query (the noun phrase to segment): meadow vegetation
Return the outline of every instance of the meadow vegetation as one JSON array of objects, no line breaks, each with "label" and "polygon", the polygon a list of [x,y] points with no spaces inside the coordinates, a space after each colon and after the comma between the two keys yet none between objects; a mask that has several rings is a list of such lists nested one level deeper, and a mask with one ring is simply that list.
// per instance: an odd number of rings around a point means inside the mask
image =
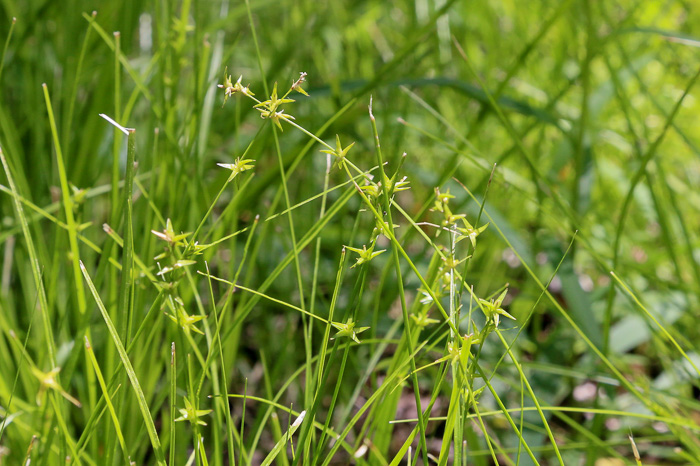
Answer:
[{"label": "meadow vegetation", "polygon": [[518,464],[609,466],[700,463],[699,307],[700,285],[700,146],[698,94],[700,10],[683,1],[554,2],[380,1],[158,0],[107,2],[4,0],[0,10],[0,465],[33,464],[281,465]]}]

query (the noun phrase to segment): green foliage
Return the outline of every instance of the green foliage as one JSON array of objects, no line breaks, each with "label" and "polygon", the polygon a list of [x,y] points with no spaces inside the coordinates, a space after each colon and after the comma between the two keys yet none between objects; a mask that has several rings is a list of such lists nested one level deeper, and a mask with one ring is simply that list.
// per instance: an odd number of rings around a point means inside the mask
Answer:
[{"label": "green foliage", "polygon": [[699,15],[687,2],[542,2],[517,5],[506,2],[266,2],[145,1],[99,2],[96,13],[83,11],[83,2],[3,1],[0,9],[0,165],[0,465],[11,464],[319,464],[698,464],[700,331],[695,323],[700,294],[699,137],[696,131]]}]

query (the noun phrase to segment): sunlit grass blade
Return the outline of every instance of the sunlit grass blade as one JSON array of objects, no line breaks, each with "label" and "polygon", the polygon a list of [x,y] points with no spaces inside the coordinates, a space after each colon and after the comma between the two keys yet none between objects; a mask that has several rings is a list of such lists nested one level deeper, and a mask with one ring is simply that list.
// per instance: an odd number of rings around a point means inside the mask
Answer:
[{"label": "sunlit grass blade", "polygon": [[268,455],[261,464],[263,466],[268,466],[272,463],[282,450],[282,449],[286,447],[288,442],[290,442],[292,436],[296,431],[301,424],[304,418],[305,413],[306,412],[302,411],[283,437],[277,442]]}]

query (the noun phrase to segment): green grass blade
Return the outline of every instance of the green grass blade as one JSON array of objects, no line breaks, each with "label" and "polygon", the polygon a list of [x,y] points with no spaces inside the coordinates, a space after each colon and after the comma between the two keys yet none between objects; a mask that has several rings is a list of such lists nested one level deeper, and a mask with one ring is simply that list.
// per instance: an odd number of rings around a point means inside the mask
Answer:
[{"label": "green grass blade", "polygon": [[43,335],[47,352],[48,361],[51,367],[56,367],[56,348],[52,330],[50,312],[42,277],[42,273],[40,268],[40,264],[22,205],[19,200],[20,196],[15,185],[13,177],[3,151],[2,147],[0,147],[0,158],[12,192],[14,201],[14,206],[21,225],[31,263],[31,269],[35,287],[36,287],[39,301],[40,313],[42,320]]},{"label": "green grass blade", "polygon": [[125,458],[128,460],[130,457],[122,432],[119,419],[112,403],[105,381],[96,358],[92,347],[89,342],[87,335],[85,338],[85,345],[88,357],[92,365],[98,380],[109,412],[112,419],[118,440]]},{"label": "green grass blade", "polygon": [[157,464],[165,466],[166,463],[163,452],[148,405],[133,367],[117,331],[85,267],[81,262],[81,269],[89,289],[93,296],[105,322],[111,338],[117,350],[124,369],[130,381],[138,402],[150,441],[155,453]]}]

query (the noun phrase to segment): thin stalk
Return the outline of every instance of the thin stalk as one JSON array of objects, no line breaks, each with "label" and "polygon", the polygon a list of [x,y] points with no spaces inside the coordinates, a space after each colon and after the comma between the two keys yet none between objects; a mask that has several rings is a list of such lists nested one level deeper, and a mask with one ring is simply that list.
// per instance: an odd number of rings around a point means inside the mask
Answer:
[{"label": "thin stalk", "polygon": [[[583,5],[586,28],[586,47],[585,56],[580,76],[582,89],[581,98],[581,108],[578,123],[578,130],[575,136],[574,159],[574,174],[571,187],[572,195],[571,207],[574,213],[579,214],[580,207],[581,183],[583,176],[585,158],[586,140],[589,114],[589,97],[591,85],[591,62],[594,56],[593,45],[595,34],[590,4],[587,0],[583,0]],[[571,252],[572,261],[575,260],[576,245],[574,242],[574,248]]]},{"label": "thin stalk", "polygon": [[[312,393],[318,393],[314,384],[314,373],[312,365],[313,356],[312,352],[313,342],[313,325],[311,320],[307,322],[304,316],[304,327],[305,331],[304,336],[306,356],[305,387],[305,395],[304,406],[307,407],[313,405],[313,397]],[[309,313],[314,314],[317,291],[319,266],[321,255],[321,237],[319,236],[316,240],[314,255],[314,262],[312,276],[312,285],[309,308]],[[331,164],[330,154],[326,154],[326,167],[323,186],[319,218],[322,218],[325,213],[328,193]],[[301,457],[308,457],[309,451],[313,435],[306,444],[301,446]],[[329,314],[329,324],[332,318]]]},{"label": "thin stalk", "polygon": [[0,83],[1,81],[2,74],[4,67],[4,63],[8,47],[11,40],[17,19],[13,16],[11,23],[5,43],[3,48],[2,55],[0,55]]},{"label": "thin stalk", "polygon": [[[215,336],[212,340],[212,348],[218,345],[219,359],[221,367],[221,387],[223,390],[224,399],[220,405],[224,411],[226,420],[226,427],[229,463],[231,466],[235,466],[235,454],[233,434],[233,423],[230,410],[228,387],[228,371],[227,373],[220,337],[220,329],[221,323],[216,308],[211,279],[208,279],[208,287],[210,296],[210,300],[214,308],[213,313],[215,320],[216,329]],[[209,273],[209,265],[205,261],[205,267],[208,275]]]},{"label": "thin stalk", "polygon": [[176,411],[177,372],[176,365],[176,349],[175,342],[171,342],[170,375],[170,394],[169,398],[170,402],[169,417],[170,441],[169,450],[169,465],[175,465],[175,451],[176,429],[175,425]]},{"label": "thin stalk", "polygon": [[291,203],[287,186],[286,177],[283,159],[276,127],[271,125],[278,161],[280,173],[280,177],[282,182],[282,188],[286,204],[290,235],[294,256],[294,262],[297,279],[297,283],[301,308],[305,308],[305,304],[303,282],[299,259],[299,251],[296,247],[296,237],[292,212],[291,210]]},{"label": "thin stalk", "polygon": [[524,440],[522,436],[522,432],[519,431],[512,418],[508,410],[503,403],[481,367],[478,363],[474,362],[474,366],[476,370],[481,377],[496,401],[507,420],[511,428],[522,441],[522,445],[526,450],[531,459],[535,464],[540,465],[530,447]]},{"label": "thin stalk", "polygon": [[240,431],[239,445],[238,452],[238,463],[242,465],[242,456],[244,452],[243,437],[245,427],[245,423],[247,392],[247,387],[248,381],[247,376],[244,380],[244,390],[242,408],[241,422]]},{"label": "thin stalk", "polygon": [[[68,109],[66,118],[64,124],[63,145],[69,153],[70,149],[69,145],[70,133],[73,127],[72,123],[75,109],[75,104],[77,100],[78,86],[90,38],[92,29],[89,25],[88,27],[83,42],[76,69],[70,97],[68,103]],[[93,10],[92,14],[93,18],[96,16],[97,12]]]},{"label": "thin stalk", "polygon": [[700,376],[700,370],[693,360],[680,345],[678,342],[658,320],[642,303],[637,296],[612,270],[610,273],[614,280],[630,297],[644,313],[644,315],[656,325],[666,339],[671,342],[676,349],[683,357],[686,361],[694,370],[697,375]]},{"label": "thin stalk", "polygon": [[[112,166],[112,181],[111,204],[112,210],[110,218],[110,223],[116,227],[118,223],[119,215],[119,186],[120,172],[119,168],[121,139],[117,137],[117,133],[115,128],[113,141]],[[115,121],[121,123],[121,79],[120,56],[121,51],[120,46],[120,34],[117,30],[114,34],[114,113]]]},{"label": "thin stalk", "polygon": [[[338,267],[334,288],[329,309],[329,315],[321,342],[321,347],[317,357],[316,378],[316,390],[314,394],[313,404],[307,411],[305,421],[302,425],[302,429],[298,439],[305,457],[310,450],[312,437],[310,430],[315,422],[316,411],[318,405],[318,401],[322,396],[322,389],[328,374],[325,367],[325,362],[328,355],[328,343],[330,339],[330,333],[337,303],[341,288],[345,271],[346,251],[343,247]],[[329,358],[329,365],[336,349],[335,346]],[[318,461],[315,457],[314,461]]]},{"label": "thin stalk", "polygon": [[[305,341],[309,343],[304,345],[307,351],[306,358],[305,385],[306,393],[308,394],[305,400],[305,406],[310,406],[312,403],[312,394],[318,387],[314,385],[314,372],[312,368],[312,357],[311,349],[313,342],[313,326],[310,320],[305,330]],[[309,306],[309,312],[314,313],[318,281],[318,273],[321,254],[321,237],[319,236],[316,241],[314,256],[314,262],[312,278],[312,287]],[[320,213],[318,218],[322,218],[325,213],[329,183],[331,164],[331,155],[327,154],[325,171]],[[322,344],[324,349],[321,360],[325,357],[325,349],[328,341],[324,339]],[[330,328],[330,323],[332,319],[331,311],[329,311],[329,324],[326,325],[326,333]],[[302,453],[304,457],[308,457],[309,451],[303,448]],[[345,248],[342,249],[341,257],[345,256]],[[310,443],[301,447],[310,447]],[[317,380],[321,374],[316,374]]]},{"label": "thin stalk", "polygon": [[54,116],[47,85],[43,84],[43,90],[52,134],[54,142],[62,197],[68,230],[69,240],[73,270],[77,295],[78,308],[80,315],[84,315],[87,307],[84,287],[79,266],[80,256],[77,240],[77,227],[74,216],[73,211],[74,206],[72,197],[70,193],[64,161],[58,136],[58,132]]},{"label": "thin stalk", "polygon": [[502,335],[501,331],[497,328],[495,328],[495,332],[501,341],[520,376],[521,380],[525,385],[532,400],[539,414],[555,453],[561,466],[565,466],[555,439],[545,415],[535,394],[528,380],[523,371],[521,366],[510,349],[510,346]]},{"label": "thin stalk", "polygon": [[125,207],[126,220],[124,230],[124,244],[122,256],[122,278],[120,282],[118,295],[119,297],[117,314],[119,319],[120,338],[127,347],[129,345],[132,322],[133,311],[130,304],[133,298],[133,267],[134,263],[133,238],[133,209],[132,205],[133,191],[133,181],[135,170],[135,130],[129,128],[126,170],[123,203]]},{"label": "thin stalk", "polygon": [[[382,187],[384,208],[388,223],[383,229],[389,230],[392,237],[394,229],[391,211],[391,204],[389,194],[390,182],[384,171],[384,165],[375,117],[372,112],[372,102],[370,98],[369,113],[373,133],[375,140],[375,149]],[[402,276],[401,265],[396,245],[394,246],[392,252],[396,273],[397,282],[406,338],[406,343],[407,351],[409,355],[413,353],[413,344],[411,332],[411,321],[408,314]],[[424,464],[428,465],[428,450],[425,435],[425,424],[422,415],[422,410],[420,396],[420,390],[416,373],[416,366],[414,358],[410,358],[410,369],[412,373],[412,381],[417,412],[419,420],[420,440],[420,446],[423,457]],[[380,218],[381,223],[385,221]]]}]

